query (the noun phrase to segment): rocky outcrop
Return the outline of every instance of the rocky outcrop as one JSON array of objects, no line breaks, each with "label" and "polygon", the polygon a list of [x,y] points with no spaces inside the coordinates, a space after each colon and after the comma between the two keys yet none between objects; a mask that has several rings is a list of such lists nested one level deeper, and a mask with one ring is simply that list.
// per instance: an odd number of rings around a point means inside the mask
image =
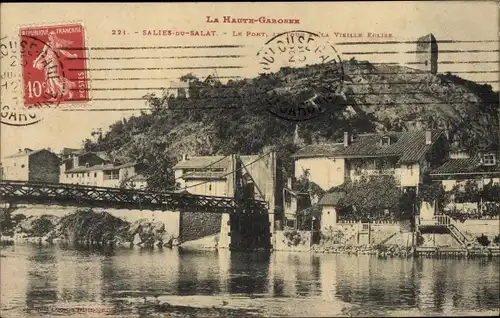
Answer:
[{"label": "rocky outcrop", "polygon": [[61,218],[51,215],[42,215],[40,216],[32,216],[28,217],[21,221],[17,224],[14,230],[14,240],[22,239],[39,241],[40,240],[45,240],[52,235],[58,224]]},{"label": "rocky outcrop", "polygon": [[127,234],[132,237],[133,237],[132,244],[139,246],[151,247],[155,246],[159,247],[168,246],[172,246],[175,238],[171,235],[166,232],[165,228],[165,224],[161,222],[155,222],[144,218],[136,221],[131,224]]},{"label": "rocky outcrop", "polygon": [[106,212],[96,212],[91,209],[79,209],[74,212],[61,218],[51,215],[31,216],[23,220],[15,227],[13,241],[40,243],[72,243],[96,246],[113,246],[117,245],[126,246],[155,247],[170,247],[177,244],[177,239],[166,232],[164,223],[141,219],[131,223],[116,217]]}]

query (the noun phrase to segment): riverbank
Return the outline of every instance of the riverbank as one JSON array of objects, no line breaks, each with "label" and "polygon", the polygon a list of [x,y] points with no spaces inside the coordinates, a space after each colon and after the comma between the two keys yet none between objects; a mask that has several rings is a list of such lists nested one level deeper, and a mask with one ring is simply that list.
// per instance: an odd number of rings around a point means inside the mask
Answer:
[{"label": "riverbank", "polygon": [[488,258],[496,258],[500,257],[500,246],[484,246],[478,245],[459,248],[441,247],[437,246],[429,247],[416,247],[396,245],[377,245],[373,246],[367,245],[352,245],[331,244],[327,245],[314,245],[311,249],[312,253],[325,254],[369,255],[373,255],[384,258],[387,257],[396,257],[405,258],[414,257],[467,258],[485,257]]},{"label": "riverbank", "polygon": [[130,246],[153,247],[169,247],[178,245],[178,239],[166,231],[164,223],[144,218],[131,222],[118,218],[106,212],[95,212],[91,209],[78,209],[74,212],[61,217],[50,215],[31,216],[27,217],[21,214],[16,214],[16,218],[10,223],[10,227],[4,229],[0,241],[2,246],[20,243],[54,244],[77,244],[91,246]]}]

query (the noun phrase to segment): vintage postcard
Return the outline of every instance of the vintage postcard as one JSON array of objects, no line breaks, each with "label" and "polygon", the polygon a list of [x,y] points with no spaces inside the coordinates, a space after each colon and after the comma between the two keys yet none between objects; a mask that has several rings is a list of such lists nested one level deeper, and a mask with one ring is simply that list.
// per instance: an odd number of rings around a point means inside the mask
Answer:
[{"label": "vintage postcard", "polygon": [[349,2],[255,3],[5,3],[0,4],[0,317],[60,316],[303,317],[500,315],[500,212],[499,1]]}]

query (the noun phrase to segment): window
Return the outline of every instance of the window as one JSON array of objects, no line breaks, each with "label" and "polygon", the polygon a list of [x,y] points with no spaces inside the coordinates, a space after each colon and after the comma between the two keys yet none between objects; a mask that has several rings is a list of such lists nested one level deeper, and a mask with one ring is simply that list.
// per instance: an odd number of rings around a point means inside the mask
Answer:
[{"label": "window", "polygon": [[387,146],[391,144],[390,143],[391,141],[389,136],[386,136],[382,137],[381,141],[381,145],[383,146]]},{"label": "window", "polygon": [[212,189],[212,185],[209,185],[209,191],[213,190]]},{"label": "window", "polygon": [[94,178],[97,178],[97,173],[95,171],[94,176]]},{"label": "window", "polygon": [[112,170],[108,171],[104,171],[104,180],[119,179],[119,172],[117,171]]},{"label": "window", "polygon": [[21,164],[21,168],[24,168],[26,166],[23,164]]},{"label": "window", "polygon": [[90,177],[90,173],[87,173],[87,177]]},{"label": "window", "polygon": [[487,166],[491,166],[496,164],[496,155],[494,154],[484,154],[483,157],[483,165]]}]

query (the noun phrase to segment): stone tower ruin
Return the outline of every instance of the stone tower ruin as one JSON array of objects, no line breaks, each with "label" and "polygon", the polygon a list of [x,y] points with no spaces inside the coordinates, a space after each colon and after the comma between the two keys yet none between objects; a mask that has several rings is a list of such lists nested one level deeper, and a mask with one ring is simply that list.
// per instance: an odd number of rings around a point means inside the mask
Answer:
[{"label": "stone tower ruin", "polygon": [[421,70],[430,72],[432,74],[436,74],[438,66],[438,47],[437,42],[433,34],[428,34],[417,39],[416,56],[417,68]]}]

